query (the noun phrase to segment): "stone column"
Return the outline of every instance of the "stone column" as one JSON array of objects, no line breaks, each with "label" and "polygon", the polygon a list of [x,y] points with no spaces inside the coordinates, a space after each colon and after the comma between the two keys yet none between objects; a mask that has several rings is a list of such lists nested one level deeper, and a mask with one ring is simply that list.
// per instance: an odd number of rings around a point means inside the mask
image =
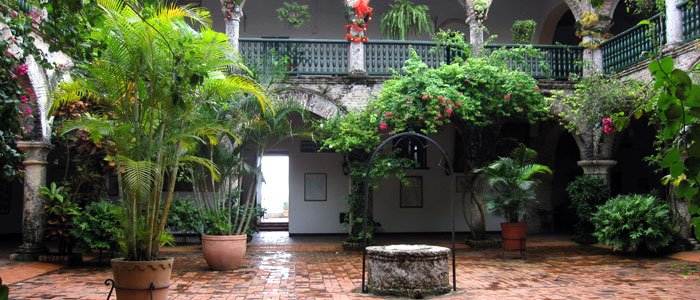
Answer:
[{"label": "stone column", "polygon": [[605,184],[610,185],[610,169],[618,163],[614,160],[581,160],[576,163],[583,169],[585,175],[588,175],[604,179]]},{"label": "stone column", "polygon": [[239,46],[240,28],[240,21],[243,14],[242,10],[244,5],[246,1],[245,0],[238,4],[233,0],[221,0],[222,6],[222,12],[224,16],[225,28],[225,32],[228,37],[230,45],[236,52],[240,52]]},{"label": "stone column", "polygon": [[37,260],[39,255],[49,251],[43,244],[45,216],[44,210],[45,206],[44,200],[39,195],[40,186],[46,184],[46,172],[48,163],[46,159],[48,154],[53,147],[50,143],[39,141],[18,141],[17,148],[28,156],[23,163],[25,167],[23,204],[22,233],[22,244],[11,257],[12,260],[29,261]]},{"label": "stone column", "polygon": [[676,45],[682,43],[683,39],[682,24],[682,17],[681,10],[676,6],[683,1],[681,0],[665,0],[666,6],[666,20],[665,18],[666,26],[666,31],[667,45]]}]

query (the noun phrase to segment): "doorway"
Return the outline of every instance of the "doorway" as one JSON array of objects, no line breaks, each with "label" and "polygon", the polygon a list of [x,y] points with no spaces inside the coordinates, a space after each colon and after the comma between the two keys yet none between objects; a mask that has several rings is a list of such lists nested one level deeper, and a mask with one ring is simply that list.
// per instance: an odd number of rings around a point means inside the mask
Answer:
[{"label": "doorway", "polygon": [[261,167],[262,174],[264,181],[261,185],[260,195],[260,199],[261,206],[265,209],[265,213],[261,219],[261,223],[289,223],[289,156],[285,153],[275,153],[263,156]]}]

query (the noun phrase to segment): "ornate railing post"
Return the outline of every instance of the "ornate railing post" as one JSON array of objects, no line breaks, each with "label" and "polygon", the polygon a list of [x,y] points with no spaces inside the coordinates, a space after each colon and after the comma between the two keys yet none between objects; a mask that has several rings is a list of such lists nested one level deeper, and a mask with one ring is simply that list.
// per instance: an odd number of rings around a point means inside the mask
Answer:
[{"label": "ornate railing post", "polygon": [[665,20],[666,24],[666,45],[676,45],[683,42],[684,39],[683,34],[683,20],[681,10],[677,7],[683,0],[665,0],[666,4],[666,16]]}]

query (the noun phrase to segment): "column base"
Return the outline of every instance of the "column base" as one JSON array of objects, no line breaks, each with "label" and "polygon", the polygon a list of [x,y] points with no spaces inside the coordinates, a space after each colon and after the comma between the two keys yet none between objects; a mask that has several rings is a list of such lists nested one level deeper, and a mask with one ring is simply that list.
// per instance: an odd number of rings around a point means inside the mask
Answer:
[{"label": "column base", "polygon": [[15,253],[10,255],[10,260],[15,261],[38,261],[40,256],[48,253],[48,248],[44,246],[40,246],[30,245],[22,244],[24,245],[19,246]]},{"label": "column base", "polygon": [[585,175],[588,175],[601,178],[604,180],[606,184],[609,184],[610,169],[618,163],[614,160],[582,160],[577,162],[577,165],[583,169]]}]

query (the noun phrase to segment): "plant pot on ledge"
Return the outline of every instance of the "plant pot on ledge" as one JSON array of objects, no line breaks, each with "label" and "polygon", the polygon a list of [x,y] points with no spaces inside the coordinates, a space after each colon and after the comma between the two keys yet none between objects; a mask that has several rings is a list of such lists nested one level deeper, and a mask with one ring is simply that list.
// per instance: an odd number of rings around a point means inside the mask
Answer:
[{"label": "plant pot on ledge", "polygon": [[[124,261],[123,258],[116,258],[111,260],[112,269],[114,281],[114,287],[117,299],[142,300],[166,300],[168,292],[174,259],[170,258],[154,261]],[[151,295],[151,283],[153,283],[152,298]]]},{"label": "plant pot on ledge", "polygon": [[210,235],[202,234],[202,251],[204,258],[211,270],[230,270],[238,268],[245,255],[247,243],[247,234],[237,235]]}]

